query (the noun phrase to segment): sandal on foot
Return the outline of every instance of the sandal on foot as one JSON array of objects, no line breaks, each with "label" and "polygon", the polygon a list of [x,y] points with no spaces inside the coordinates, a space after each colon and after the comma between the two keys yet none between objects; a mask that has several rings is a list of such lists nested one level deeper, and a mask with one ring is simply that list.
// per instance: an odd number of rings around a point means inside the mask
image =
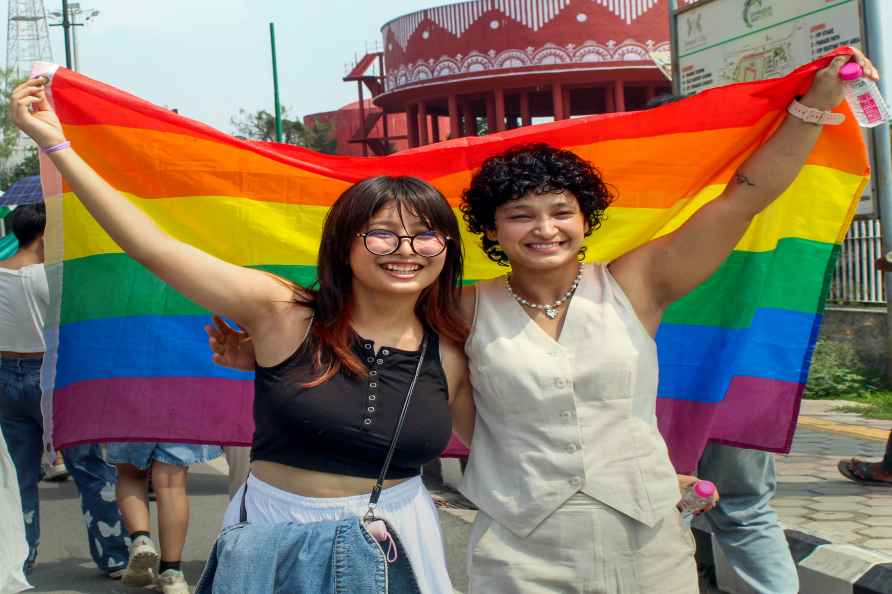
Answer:
[{"label": "sandal on foot", "polygon": [[849,460],[839,460],[837,467],[840,473],[851,481],[862,484],[879,486],[892,487],[892,481],[877,480],[870,477],[869,463],[853,458]]}]

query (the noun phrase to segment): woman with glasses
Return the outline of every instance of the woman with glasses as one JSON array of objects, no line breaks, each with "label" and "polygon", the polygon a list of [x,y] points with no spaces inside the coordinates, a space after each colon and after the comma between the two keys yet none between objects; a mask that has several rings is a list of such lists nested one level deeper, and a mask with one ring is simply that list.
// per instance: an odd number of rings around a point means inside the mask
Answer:
[{"label": "woman with glasses", "polygon": [[92,170],[65,141],[61,125],[47,103],[42,78],[22,83],[13,93],[10,110],[15,123],[42,147],[90,213],[125,252],[195,303],[232,319],[251,333],[256,361],[252,469],[245,488],[233,498],[224,523],[236,524],[243,499],[250,523],[314,522],[364,514],[375,479],[380,472],[410,384],[418,366],[423,342],[427,346],[408,413],[377,508],[393,526],[406,550],[422,592],[429,594],[452,594],[435,507],[419,476],[422,465],[439,457],[452,435],[451,411],[464,420],[473,416],[462,346],[468,329],[459,309],[462,257],[457,220],[442,194],[423,181],[409,177],[375,177],[355,184],[337,199],[326,217],[318,258],[318,283],[312,288],[302,287],[268,273],[230,264],[169,236]]}]

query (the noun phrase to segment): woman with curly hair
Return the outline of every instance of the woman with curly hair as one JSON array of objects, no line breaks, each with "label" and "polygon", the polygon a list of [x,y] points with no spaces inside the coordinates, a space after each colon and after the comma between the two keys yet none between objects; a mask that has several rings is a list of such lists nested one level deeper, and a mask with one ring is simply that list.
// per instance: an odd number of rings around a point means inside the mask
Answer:
[{"label": "woman with curly hair", "polygon": [[[465,192],[462,211],[471,230],[482,235],[483,248],[492,260],[512,267],[509,275],[477,284],[473,296],[466,294],[462,304],[472,328],[465,346],[477,412],[472,447],[461,491],[480,508],[469,540],[471,593],[527,594],[553,592],[694,594],[698,589],[691,534],[682,528],[678,511],[679,487],[695,479],[677,477],[655,419],[659,361],[654,337],[666,307],[695,288],[718,268],[744,233],[753,217],[775,200],[792,183],[820,135],[821,127],[791,115],[739,168],[721,196],[700,209],[677,231],[650,241],[608,263],[581,264],[584,238],[597,229],[613,196],[595,168],[573,153],[541,145],[516,148],[486,161]],[[841,55],[819,72],[800,104],[821,111],[830,111],[843,100],[838,71],[851,57]],[[871,77],[876,77],[874,66],[856,50],[854,57]]]},{"label": "woman with curly hair", "polygon": [[[722,195],[700,209],[677,231],[653,240],[608,263],[582,263],[585,238],[598,229],[613,195],[595,167],[573,153],[541,144],[510,149],[485,161],[463,196],[462,212],[471,231],[481,235],[484,250],[493,261],[511,267],[511,273],[464,289],[460,306],[471,328],[465,347],[476,409],[474,422],[455,428],[465,442],[472,436],[471,453],[460,490],[480,508],[469,538],[470,593],[547,594],[555,592],[696,594],[698,587],[691,534],[682,527],[677,506],[681,487],[696,479],[676,476],[655,419],[659,361],[654,337],[665,309],[709,277],[730,253],[752,220],[792,183],[820,135],[821,127],[792,115],[740,167]],[[850,58],[840,55],[819,73],[798,106],[827,112],[843,100],[838,71]],[[240,358],[224,345],[236,343],[223,333],[211,338],[219,360],[231,364]],[[877,71],[859,51],[853,56],[873,79]]]}]

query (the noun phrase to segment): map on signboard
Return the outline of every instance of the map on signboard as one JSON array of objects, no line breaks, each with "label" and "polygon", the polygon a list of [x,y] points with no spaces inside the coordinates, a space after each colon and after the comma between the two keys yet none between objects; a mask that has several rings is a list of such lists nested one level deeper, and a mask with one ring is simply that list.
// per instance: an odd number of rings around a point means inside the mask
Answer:
[{"label": "map on signboard", "polygon": [[719,84],[725,84],[735,82],[744,82],[774,77],[781,76],[793,70],[796,64],[793,54],[793,37],[804,27],[797,25],[794,30],[789,32],[779,39],[773,39],[771,34],[766,35],[766,39],[738,49],[732,49],[725,54],[724,58],[725,66],[720,72]]}]

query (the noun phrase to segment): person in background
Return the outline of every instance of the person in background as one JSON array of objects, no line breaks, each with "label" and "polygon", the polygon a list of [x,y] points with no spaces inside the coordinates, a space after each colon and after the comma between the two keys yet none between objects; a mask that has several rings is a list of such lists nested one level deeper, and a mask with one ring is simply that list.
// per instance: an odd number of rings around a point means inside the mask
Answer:
[{"label": "person in background", "polygon": [[[123,583],[130,586],[147,586],[156,582],[164,594],[188,594],[189,590],[181,568],[181,559],[188,529],[189,505],[187,490],[188,467],[211,460],[223,454],[221,446],[167,443],[116,442],[107,444],[107,460],[116,466],[118,474],[116,498],[131,538],[127,569],[122,578]],[[151,537],[148,495],[148,469],[156,495],[160,546],[160,556]],[[155,573],[155,562],[159,562],[157,577]]]},{"label": "person in background", "polygon": [[[32,570],[36,561],[40,539],[38,484],[40,479],[44,437],[41,404],[40,372],[45,348],[43,328],[49,305],[49,291],[44,265],[43,235],[46,222],[45,207],[41,204],[19,206],[8,219],[20,247],[14,255],[0,262],[0,424],[17,473],[23,518],[29,551],[24,567],[26,574]],[[93,444],[62,449],[62,457],[80,492],[91,555],[98,567],[113,579],[121,577],[127,557],[126,535],[114,498],[115,470],[104,461],[99,445]]]},{"label": "person in background", "polygon": [[[777,483],[774,454],[767,452],[724,445],[710,442],[701,457],[697,471],[699,477],[713,482],[722,496],[713,509],[701,515],[695,522],[695,526],[707,527],[718,543],[732,571],[757,594],[796,594],[799,590],[798,574],[780,520],[770,504],[775,495]],[[645,106],[649,109],[680,100],[680,96],[666,94],[655,98]]]},{"label": "person in background", "polygon": [[[839,460],[837,467],[841,474],[850,480],[861,484],[892,487],[892,433],[891,431],[886,443],[884,459],[878,462],[868,462],[855,458]],[[892,251],[876,260],[876,268],[883,272],[892,272]]]}]

